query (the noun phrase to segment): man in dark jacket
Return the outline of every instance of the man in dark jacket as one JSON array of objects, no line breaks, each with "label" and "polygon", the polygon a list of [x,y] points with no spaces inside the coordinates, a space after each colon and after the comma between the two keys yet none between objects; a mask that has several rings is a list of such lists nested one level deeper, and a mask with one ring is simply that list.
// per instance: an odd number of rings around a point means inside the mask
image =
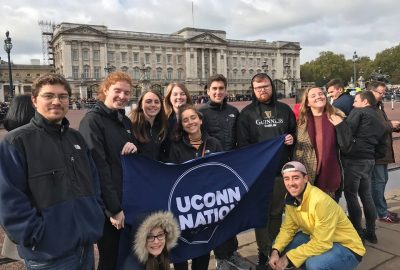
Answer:
[{"label": "man in dark jacket", "polygon": [[[209,135],[217,139],[221,142],[224,151],[229,151],[235,149],[237,145],[236,134],[236,124],[239,113],[238,109],[227,103],[227,81],[225,77],[219,73],[210,77],[207,84],[208,88],[207,93],[209,97],[209,101],[198,110],[203,114],[203,130]],[[238,247],[238,241],[236,237],[233,237],[218,247],[213,250],[217,260],[217,270],[229,270],[231,265],[240,270],[245,270],[250,269],[251,265],[236,252]]]},{"label": "man in dark jacket", "polygon": [[0,223],[4,228],[7,234],[17,245],[20,256],[25,259],[26,269],[93,269],[93,244],[101,237],[104,218],[97,172],[83,137],[76,131],[69,128],[69,123],[65,116],[68,110],[69,98],[71,91],[69,84],[60,74],[46,74],[39,78],[34,84],[32,92],[32,101],[36,109],[36,114],[30,123],[10,132],[0,144]]},{"label": "man in dark jacket", "polygon": [[384,157],[376,159],[371,179],[371,191],[379,220],[383,222],[392,223],[399,223],[399,219],[397,213],[388,211],[386,200],[384,194],[386,185],[388,181],[388,164],[395,162],[394,156],[392,132],[395,131],[399,131],[400,125],[400,121],[389,120],[384,109],[383,99],[386,90],[386,86],[384,82],[374,81],[368,84],[367,90],[372,91],[377,101],[377,112],[380,118],[381,123],[383,123],[386,135],[385,148],[386,149]]},{"label": "man in dark jacket", "polygon": [[[286,145],[281,153],[281,163],[279,167],[282,167],[286,162],[290,161],[292,154],[292,146],[294,142],[294,136],[296,129],[296,120],[291,108],[287,104],[277,101],[277,94],[271,79],[266,73],[255,74],[251,82],[253,99],[252,103],[246,106],[240,113],[237,125],[237,134],[238,146],[241,147],[271,139],[285,134],[284,144]],[[259,259],[257,269],[266,269],[266,265],[273,240],[278,233],[282,222],[282,216],[284,205],[284,197],[286,193],[282,177],[278,169],[275,173],[276,177],[271,200],[269,207],[268,220],[265,227],[255,229],[257,243],[259,251]]]},{"label": "man in dark jacket", "polygon": [[353,106],[354,98],[348,93],[344,91],[344,86],[341,80],[337,79],[332,79],[327,83],[326,87],[327,91],[332,99],[333,100],[332,105],[344,112],[347,117],[353,108]]},{"label": "man in dark jacket", "polygon": [[[382,157],[386,151],[385,146],[385,134],[383,126],[376,111],[376,100],[373,94],[369,91],[364,91],[356,94],[354,104],[354,108],[346,119],[352,131],[353,137],[353,143],[350,151],[343,155],[342,161],[344,169],[344,193],[348,207],[349,217],[354,227],[361,237],[372,243],[377,243],[377,238],[375,232],[375,227],[376,211],[370,191],[370,184],[372,171],[374,166],[376,157]],[[361,224],[361,208],[357,197],[360,196],[366,221],[366,230],[364,231]]]}]

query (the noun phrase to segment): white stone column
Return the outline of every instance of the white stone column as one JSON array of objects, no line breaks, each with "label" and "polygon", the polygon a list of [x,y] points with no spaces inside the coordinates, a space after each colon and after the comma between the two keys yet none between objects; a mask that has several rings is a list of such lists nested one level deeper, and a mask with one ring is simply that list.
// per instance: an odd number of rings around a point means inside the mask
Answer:
[{"label": "white stone column", "polygon": [[197,55],[197,48],[194,48],[193,51],[193,56],[194,54],[192,68],[193,69],[192,74],[193,74],[193,78],[199,78],[198,70]]},{"label": "white stone column", "polygon": [[186,58],[185,56],[186,60],[186,66],[185,64],[186,68],[185,68],[186,70],[186,79],[192,78],[191,70],[192,72],[191,65],[191,55],[190,48],[186,48],[186,53],[185,51]]},{"label": "white stone column", "polygon": [[202,70],[202,80],[206,79],[205,78],[205,61],[204,52],[204,48],[201,49],[202,53],[202,64],[201,62]]},{"label": "white stone column", "polygon": [[79,89],[80,98],[87,98],[87,86],[83,85],[81,85],[80,84]]},{"label": "white stone column", "polygon": [[212,64],[212,49],[209,49],[209,76],[211,76],[213,71]]},{"label": "white stone column", "polygon": [[0,102],[4,102],[5,101],[4,98],[4,84],[1,84],[0,82]]},{"label": "white stone column", "polygon": [[221,55],[220,51],[218,48],[216,55],[216,65],[217,69],[216,69],[218,74],[222,74],[221,63],[221,59],[220,61]]}]

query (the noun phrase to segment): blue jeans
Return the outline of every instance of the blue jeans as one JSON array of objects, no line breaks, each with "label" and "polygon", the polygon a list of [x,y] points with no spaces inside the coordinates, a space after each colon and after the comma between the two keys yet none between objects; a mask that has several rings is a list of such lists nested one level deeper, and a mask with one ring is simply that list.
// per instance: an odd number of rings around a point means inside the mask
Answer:
[{"label": "blue jeans", "polygon": [[[322,254],[317,256],[312,256],[306,260],[304,264],[301,267],[301,269],[313,270],[315,269],[338,270],[348,270],[355,269],[359,263],[355,255],[347,248],[338,243],[333,243],[333,247],[329,250]],[[285,249],[284,254],[290,250],[297,248],[297,247],[310,241],[310,236],[302,232],[298,232],[293,239]]]},{"label": "blue jeans", "polygon": [[358,196],[360,197],[363,207],[366,224],[366,230],[370,233],[375,233],[375,229],[376,211],[374,202],[372,198],[370,187],[371,177],[375,162],[375,160],[359,159],[343,159],[342,163],[344,167],[344,193],[348,208],[349,218],[357,232],[361,235],[362,233],[362,227],[361,223],[362,217],[362,211],[358,200]]},{"label": "blue jeans", "polygon": [[39,269],[48,270],[94,270],[94,258],[93,245],[89,245],[87,246],[82,246],[77,249],[74,254],[69,256],[53,260],[47,261],[41,261],[25,260],[26,270],[35,270]]},{"label": "blue jeans", "polygon": [[388,213],[387,212],[387,205],[386,200],[384,196],[385,188],[388,181],[388,173],[387,164],[375,164],[371,179],[371,191],[372,195],[375,205],[377,213],[379,218],[385,217]]}]

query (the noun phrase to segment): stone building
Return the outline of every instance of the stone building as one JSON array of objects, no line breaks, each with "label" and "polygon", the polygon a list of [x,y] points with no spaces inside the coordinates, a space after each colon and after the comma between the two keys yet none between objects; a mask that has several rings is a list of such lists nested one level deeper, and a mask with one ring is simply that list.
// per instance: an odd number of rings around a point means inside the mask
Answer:
[{"label": "stone building", "polygon": [[141,87],[149,87],[158,88],[161,92],[170,81],[183,81],[193,95],[203,94],[205,85],[208,77],[218,72],[228,77],[228,89],[230,94],[244,94],[249,90],[250,80],[256,73],[265,71],[271,76],[282,95],[288,95],[300,87],[300,44],[296,42],[279,41],[269,42],[262,40],[250,41],[226,39],[226,31],[192,28],[185,28],[171,34],[147,33],[130,31],[110,30],[106,26],[69,23],[61,23],[55,27],[51,43],[54,56],[55,71],[62,74],[70,81],[75,96],[88,97],[94,95],[101,81],[107,73],[113,70],[121,70],[130,74],[135,82],[135,95],[139,95]]},{"label": "stone building", "polygon": [[[40,61],[36,61],[32,61],[31,60],[32,64],[28,65],[15,64],[11,63],[12,76],[14,91],[14,95],[25,94],[31,94],[32,84],[35,79],[46,73],[53,72],[54,68],[48,65],[40,65]],[[12,95],[10,89],[9,77],[8,62],[2,61],[1,59],[0,64],[0,102],[9,101]]]}]

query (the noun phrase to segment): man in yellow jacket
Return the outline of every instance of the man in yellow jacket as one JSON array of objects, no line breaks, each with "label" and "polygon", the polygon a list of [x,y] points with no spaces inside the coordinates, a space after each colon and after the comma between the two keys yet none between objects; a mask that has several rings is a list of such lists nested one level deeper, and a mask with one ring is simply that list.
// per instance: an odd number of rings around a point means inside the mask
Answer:
[{"label": "man in yellow jacket", "polygon": [[338,269],[342,270],[355,269],[361,260],[366,251],[361,239],[341,207],[330,197],[325,193],[316,187],[308,183],[308,178],[306,168],[302,163],[296,161],[292,161],[285,164],[282,169],[282,173],[287,193],[285,200],[285,219],[281,227],[272,249],[269,262],[270,267],[275,270],[282,270],[293,265],[298,268],[303,267],[307,269]]}]

